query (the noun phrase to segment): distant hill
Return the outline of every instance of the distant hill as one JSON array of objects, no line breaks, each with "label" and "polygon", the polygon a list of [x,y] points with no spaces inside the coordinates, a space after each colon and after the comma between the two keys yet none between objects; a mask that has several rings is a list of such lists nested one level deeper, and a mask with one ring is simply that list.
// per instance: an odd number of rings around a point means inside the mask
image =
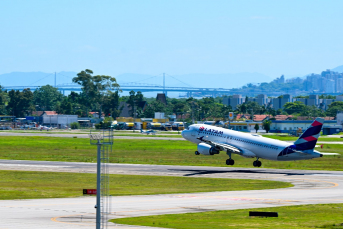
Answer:
[{"label": "distant hill", "polygon": [[339,66],[333,69],[331,69],[331,71],[340,72],[338,73],[343,73],[343,65],[342,65],[340,66]]}]

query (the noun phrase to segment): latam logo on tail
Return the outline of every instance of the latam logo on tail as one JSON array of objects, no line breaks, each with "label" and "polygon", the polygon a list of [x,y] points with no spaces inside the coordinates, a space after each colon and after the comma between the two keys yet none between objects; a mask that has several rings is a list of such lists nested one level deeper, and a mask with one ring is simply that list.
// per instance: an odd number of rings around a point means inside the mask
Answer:
[{"label": "latam logo on tail", "polygon": [[237,154],[244,157],[257,159],[252,163],[256,167],[260,167],[262,164],[260,160],[261,159],[284,161],[303,160],[322,157],[324,155],[338,155],[340,154],[328,153],[321,153],[315,150],[314,150],[322,128],[324,121],[322,118],[317,118],[310,126],[293,144],[278,140],[263,137],[259,135],[240,132],[213,126],[201,124],[196,124],[192,125],[187,129],[182,132],[182,136],[187,140],[197,144],[197,151],[195,151],[195,155],[211,155],[218,154],[222,151],[226,152],[229,157],[226,161],[226,165],[234,165],[234,161],[232,158],[232,154]]}]

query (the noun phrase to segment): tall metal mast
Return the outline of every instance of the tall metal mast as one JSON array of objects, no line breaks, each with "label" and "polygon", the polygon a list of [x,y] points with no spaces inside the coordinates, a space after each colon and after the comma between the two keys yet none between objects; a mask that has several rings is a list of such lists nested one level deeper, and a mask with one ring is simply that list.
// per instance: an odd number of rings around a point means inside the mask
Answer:
[{"label": "tall metal mast", "polygon": [[94,132],[90,131],[90,145],[97,145],[97,185],[96,208],[96,229],[100,229],[107,228],[108,218],[110,211],[110,207],[109,182],[109,170],[108,166],[109,162],[109,154],[112,150],[113,140],[113,132],[112,128],[107,130],[103,130],[99,132]]}]

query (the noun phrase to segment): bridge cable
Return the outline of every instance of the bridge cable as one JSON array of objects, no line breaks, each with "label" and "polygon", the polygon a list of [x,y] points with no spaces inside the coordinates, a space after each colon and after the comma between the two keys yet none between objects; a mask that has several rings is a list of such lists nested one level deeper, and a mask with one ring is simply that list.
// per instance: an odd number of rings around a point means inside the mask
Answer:
[{"label": "bridge cable", "polygon": [[147,80],[154,78],[158,77],[157,76],[154,76],[150,77],[146,79],[136,81],[132,82],[123,83],[123,84],[136,83]]},{"label": "bridge cable", "polygon": [[27,86],[35,86],[32,84],[34,84],[46,78],[51,75],[53,75],[53,73],[51,73],[47,75],[40,79],[29,85]]},{"label": "bridge cable", "polygon": [[168,74],[165,74],[180,82],[190,87],[194,87],[190,85],[186,83],[185,83],[178,79]]}]

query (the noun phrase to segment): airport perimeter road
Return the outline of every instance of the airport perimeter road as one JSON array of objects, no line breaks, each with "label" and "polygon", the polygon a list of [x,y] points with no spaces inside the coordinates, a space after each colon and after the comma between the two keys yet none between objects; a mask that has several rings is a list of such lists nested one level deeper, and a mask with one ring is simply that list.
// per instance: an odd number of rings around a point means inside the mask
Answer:
[{"label": "airport perimeter road", "polygon": [[[4,132],[0,132],[0,136],[35,136],[50,137],[54,137],[77,138],[89,138],[89,134],[74,134],[70,133],[63,134],[59,134],[51,132],[39,133],[24,133]],[[184,138],[180,137],[181,138],[169,137],[149,137],[136,135],[132,134],[134,136],[118,136],[114,135],[113,138],[114,139],[132,139],[161,140],[185,140]]]},{"label": "airport perimeter road", "polygon": [[[292,182],[295,186],[291,188],[268,190],[237,191],[203,193],[152,195],[112,197],[112,213],[111,218],[164,214],[209,211],[218,210],[241,209],[306,204],[343,203],[343,172],[327,171],[289,170],[255,168],[215,167],[147,165],[110,164],[110,173],[123,174],[157,175],[176,176],[232,178],[277,180]],[[44,199],[38,200],[12,200],[0,201],[0,228],[94,228],[94,213],[95,197],[82,197],[78,198]],[[0,160],[0,169],[6,170],[10,169],[19,170],[79,172],[95,172],[95,164],[83,163],[20,161]],[[118,225],[117,228],[127,228]]]}]

